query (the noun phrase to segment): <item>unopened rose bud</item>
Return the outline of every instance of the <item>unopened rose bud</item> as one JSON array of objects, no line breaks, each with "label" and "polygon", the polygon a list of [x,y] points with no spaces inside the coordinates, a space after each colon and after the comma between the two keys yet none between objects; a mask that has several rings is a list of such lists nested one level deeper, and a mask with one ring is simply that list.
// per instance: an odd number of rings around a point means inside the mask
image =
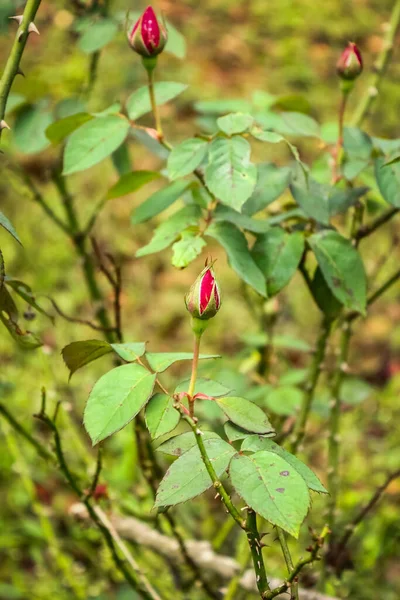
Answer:
[{"label": "unopened rose bud", "polygon": [[206,266],[197,278],[185,298],[186,307],[194,319],[207,320],[215,316],[220,307],[220,294],[213,270],[211,266]]},{"label": "unopened rose bud", "polygon": [[346,48],[341,55],[337,63],[337,72],[340,78],[347,81],[352,81],[356,79],[361,73],[363,69],[363,63],[361,54],[358,48],[355,43],[350,42]]},{"label": "unopened rose bud", "polygon": [[129,43],[132,49],[143,57],[148,58],[155,57],[163,51],[167,41],[167,32],[164,26],[160,24],[152,7],[150,6],[145,10],[128,35]]}]

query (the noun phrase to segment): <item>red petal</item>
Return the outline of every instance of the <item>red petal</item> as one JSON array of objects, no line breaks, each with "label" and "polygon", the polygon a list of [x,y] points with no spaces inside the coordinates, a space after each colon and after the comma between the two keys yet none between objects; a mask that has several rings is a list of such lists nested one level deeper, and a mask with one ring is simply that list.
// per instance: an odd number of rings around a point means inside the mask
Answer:
[{"label": "red petal", "polygon": [[200,285],[200,314],[202,314],[207,307],[209,303],[214,286],[215,279],[210,269],[205,272]]},{"label": "red petal", "polygon": [[150,5],[144,12],[142,16],[142,20],[141,31],[143,41],[146,47],[150,52],[159,47],[160,39],[160,29],[157,18],[153,9]]}]

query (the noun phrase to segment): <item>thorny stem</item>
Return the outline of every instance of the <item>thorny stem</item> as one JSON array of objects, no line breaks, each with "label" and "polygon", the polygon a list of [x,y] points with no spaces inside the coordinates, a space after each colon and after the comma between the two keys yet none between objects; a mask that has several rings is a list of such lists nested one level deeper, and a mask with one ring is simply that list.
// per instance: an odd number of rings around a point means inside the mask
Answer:
[{"label": "thorny stem", "polygon": [[[284,531],[281,528],[277,527],[277,531],[278,537],[285,560],[288,572],[289,576],[294,568],[293,562],[289,548],[286,539]],[[297,579],[294,579],[290,591],[290,596],[291,600],[299,600],[299,596],[298,583]]]},{"label": "thorny stem", "polygon": [[[157,491],[159,481],[163,474],[154,455],[154,450],[147,434],[146,427],[142,419],[140,417],[136,419],[135,428],[138,444],[139,460],[144,477],[151,490],[154,497]],[[169,524],[173,536],[177,541],[184,560],[193,573],[196,579],[202,586],[207,595],[214,600],[218,600],[219,596],[213,590],[197,564],[191,556],[188,550],[184,539],[179,531],[174,517],[167,511],[163,516]]]},{"label": "thorny stem", "polygon": [[338,542],[338,549],[341,553],[345,548],[356,527],[362,522],[367,515],[374,507],[378,502],[391,482],[400,477],[400,469],[397,470],[389,474],[383,484],[378,487],[368,502],[345,528],[345,532]]},{"label": "thorny stem", "polygon": [[308,558],[302,559],[299,560],[291,571],[285,582],[281,585],[268,592],[264,596],[264,600],[271,600],[279,595],[283,594],[289,590],[301,571],[306,565],[310,564],[316,560],[320,560],[318,553],[322,546],[326,537],[330,532],[329,528],[325,526],[320,535],[316,538],[313,546],[309,549],[310,555]]},{"label": "thorny stem", "polygon": [[[332,379],[331,392],[329,424],[328,445],[328,489],[329,493],[327,510],[328,520],[328,526],[333,532],[336,518],[336,512],[340,481],[339,473],[340,433],[341,401],[341,389],[345,374],[348,369],[348,360],[350,343],[352,332],[352,323],[353,319],[351,315],[347,315],[343,320],[339,354],[337,365]],[[361,228],[364,211],[364,207],[360,202],[354,209],[350,226],[350,232],[354,247],[357,247],[359,242],[356,238],[356,232]]]},{"label": "thorny stem", "polygon": [[104,305],[104,298],[97,281],[93,261],[86,248],[86,242],[85,238],[82,234],[72,198],[66,187],[65,181],[57,171],[53,171],[53,180],[56,187],[63,202],[69,226],[71,233],[70,237],[74,244],[78,254],[82,259],[82,267],[87,287],[92,301],[100,306],[96,311],[96,316],[100,324],[103,328],[106,339],[110,342],[114,342],[114,336],[112,332],[112,328],[108,314]]},{"label": "thorny stem", "polygon": [[400,23],[400,0],[396,0],[393,6],[391,16],[383,42],[383,47],[381,52],[377,59],[373,68],[373,72],[370,78],[366,93],[362,99],[352,119],[352,125],[358,127],[360,126],[371,111],[372,106],[378,95],[381,82],[392,54],[394,42]]},{"label": "thorny stem", "polygon": [[0,412],[8,423],[14,428],[14,430],[27,440],[35,449],[41,457],[47,460],[53,460],[54,458],[52,453],[27,430],[24,426],[19,423],[3,404],[0,404]]},{"label": "thorny stem", "polygon": [[357,242],[364,238],[370,235],[382,225],[389,221],[389,220],[399,212],[399,208],[393,208],[386,211],[370,223],[360,227],[355,233],[354,238]]},{"label": "thorny stem", "polygon": [[102,463],[103,445],[99,444],[97,453],[97,457],[95,473],[92,482],[88,491],[86,495],[86,499],[89,500],[94,494],[96,490],[102,468]]},{"label": "thorny stem", "polygon": [[322,321],[315,351],[311,364],[309,368],[309,372],[305,386],[305,391],[299,413],[296,422],[290,443],[290,451],[295,454],[305,435],[306,427],[316,388],[322,369],[326,351],[329,338],[332,328],[332,321],[325,317]]},{"label": "thorny stem", "polygon": [[267,579],[263,557],[262,552],[262,546],[257,526],[256,513],[252,509],[248,508],[247,512],[246,527],[246,533],[256,576],[257,587],[261,598],[265,598],[265,592],[270,591],[270,587]]},{"label": "thorny stem", "polygon": [[197,419],[194,419],[184,411],[181,404],[178,402],[173,406],[180,412],[182,417],[189,425],[194,433],[198,448],[207,471],[213,483],[214,488],[224,504],[228,512],[236,522],[246,533],[253,559],[254,567],[256,571],[257,585],[260,592],[261,598],[265,597],[262,594],[269,590],[262,553],[262,546],[256,523],[252,519],[250,529],[248,523],[242,516],[234,505],[228,493],[217,474],[208,455],[202,438],[203,434],[197,423]]},{"label": "thorny stem", "polygon": [[201,338],[201,334],[195,334],[194,347],[193,356],[191,377],[188,391],[189,407],[190,415],[193,419],[194,415],[194,407],[195,401],[193,397],[194,393],[197,376],[199,356]]},{"label": "thorny stem", "polygon": [[351,327],[351,323],[347,317],[342,324],[342,334],[337,368],[333,378],[331,392],[329,426],[328,451],[328,484],[329,496],[327,502],[327,519],[329,527],[332,531],[335,524],[335,516],[337,502],[339,491],[339,456],[340,434],[340,426],[341,406],[340,393],[343,380],[348,368],[347,362],[352,331]]},{"label": "thorny stem", "polygon": [[[28,0],[25,7],[22,21],[18,28],[14,42],[0,81],[0,122],[4,119],[7,101],[13,82],[19,71],[21,59],[25,48],[28,37],[30,33],[28,29],[30,23],[34,21],[37,12],[42,0]],[[0,127],[0,137],[2,131]]]},{"label": "thorny stem", "polygon": [[55,452],[60,470],[72,489],[82,501],[86,508],[92,520],[100,531],[105,541],[111,552],[115,564],[131,587],[136,591],[140,592],[145,600],[160,600],[159,596],[153,589],[145,577],[143,573],[128,569],[125,563],[120,557],[117,551],[115,541],[112,533],[110,530],[99,517],[95,509],[92,505],[89,497],[85,496],[75,476],[69,468],[64,455],[61,439],[58,429],[55,423],[47,414],[40,412],[37,417],[47,425],[53,434],[55,446]]}]

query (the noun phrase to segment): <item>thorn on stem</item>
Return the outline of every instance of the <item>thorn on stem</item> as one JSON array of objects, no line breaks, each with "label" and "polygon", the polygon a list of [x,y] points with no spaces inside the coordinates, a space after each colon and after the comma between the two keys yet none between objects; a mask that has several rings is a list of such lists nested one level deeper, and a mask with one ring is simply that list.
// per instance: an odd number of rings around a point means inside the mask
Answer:
[{"label": "thorn on stem", "polygon": [[18,23],[19,27],[21,24],[23,19],[23,15],[16,15],[14,16],[10,16],[9,19],[14,20]]}]

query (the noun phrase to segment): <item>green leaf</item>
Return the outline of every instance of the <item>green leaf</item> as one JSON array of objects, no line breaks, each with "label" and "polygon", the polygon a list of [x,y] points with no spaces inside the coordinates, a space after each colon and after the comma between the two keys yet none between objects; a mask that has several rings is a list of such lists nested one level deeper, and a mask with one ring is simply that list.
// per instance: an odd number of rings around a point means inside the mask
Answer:
[{"label": "green leaf", "polygon": [[[179,361],[192,360],[193,358],[193,353],[183,352],[172,352],[152,353],[146,352],[146,358],[152,370],[159,373],[163,372],[175,363]],[[216,358],[220,358],[220,355],[210,355],[200,354],[199,357],[200,360],[211,359]]]},{"label": "green leaf", "polygon": [[6,111],[5,113],[6,115],[13,112],[16,109],[20,107],[24,104],[25,104],[27,100],[26,99],[22,94],[14,93],[10,93],[8,96],[6,106]]},{"label": "green leaf", "polygon": [[191,138],[174,147],[169,155],[167,164],[169,177],[173,180],[186,176],[193,172],[202,162],[207,154],[208,146],[208,142],[198,138]]},{"label": "green leaf", "polygon": [[234,424],[228,421],[224,425],[224,430],[226,435],[230,442],[233,442],[247,437],[250,435],[249,432]]},{"label": "green leaf", "polygon": [[298,205],[303,209],[307,216],[325,225],[329,225],[330,218],[347,210],[350,206],[354,205],[357,201],[368,189],[364,187],[345,190],[333,186],[322,184],[308,177],[294,181],[291,185],[291,192]]},{"label": "green leaf", "polygon": [[96,22],[91,23],[85,30],[78,43],[79,49],[87,54],[91,54],[98,51],[112,41],[118,32],[118,25],[114,20],[104,18]]},{"label": "green leaf", "polygon": [[400,163],[385,163],[385,159],[381,157],[375,160],[375,176],[380,192],[385,200],[394,207],[400,208]]},{"label": "green leaf", "polygon": [[307,486],[302,476],[285,460],[276,453],[265,451],[259,451],[250,456],[237,455],[232,458],[230,465],[230,477],[232,484],[237,492],[252,509],[272,524],[280,527],[297,538],[299,534],[300,527],[307,514],[310,503],[310,498]]},{"label": "green leaf", "polygon": [[[213,398],[224,396],[230,393],[231,390],[220,383],[209,379],[201,378],[197,378],[194,391],[194,395],[200,393],[209,396]],[[190,381],[191,380],[187,379],[179,383],[176,388],[174,393],[185,392],[188,390]]]},{"label": "green leaf", "polygon": [[52,321],[54,322],[54,318],[42,308],[36,301],[35,296],[31,288],[26,284],[24,282],[6,277],[5,280],[6,284],[10,287],[26,302],[37,311],[46,316]]},{"label": "green leaf", "polygon": [[308,242],[313,250],[326,282],[337,299],[348,308],[365,314],[366,308],[366,291],[367,285],[365,272],[363,263],[360,255],[352,245],[350,241],[346,239],[336,232],[331,230],[327,230],[314,234],[308,238]]},{"label": "green leaf", "polygon": [[[191,431],[171,438],[156,448],[156,450],[165,454],[175,456],[180,456],[198,444],[192,431]],[[203,433],[202,437],[203,441],[211,439],[222,439],[217,434],[212,431],[206,431],[201,432]]]},{"label": "green leaf", "polygon": [[151,398],[146,407],[145,416],[146,424],[152,438],[155,439],[173,430],[178,424],[180,417],[179,412],[173,408],[173,399],[165,394],[157,393]]},{"label": "green leaf", "polygon": [[183,193],[191,186],[190,182],[184,180],[180,180],[171,183],[154,193],[135,210],[130,221],[134,224],[142,223],[150,219],[164,211],[183,195]]},{"label": "green leaf", "polygon": [[[135,120],[152,110],[151,105],[148,86],[144,86],[135,91],[128,99],[126,108],[130,119]],[[171,82],[157,82],[154,86],[155,97],[157,105],[162,105],[173,99],[186,90],[188,86],[186,84]]]},{"label": "green leaf", "polygon": [[124,141],[129,131],[130,125],[127,119],[114,115],[96,118],[89,121],[74,131],[68,139],[65,149],[63,175],[67,175],[87,169],[100,162],[113,153]]},{"label": "green leaf", "polygon": [[283,136],[274,132],[264,130],[258,126],[254,126],[251,130],[251,135],[260,141],[274,144],[284,142],[287,146],[295,159],[299,164],[305,173],[308,169],[301,160],[299,152],[297,148]]},{"label": "green leaf", "polygon": [[340,398],[343,403],[351,406],[358,405],[367,400],[375,391],[373,387],[365,380],[351,376],[346,376],[342,384],[340,391]]},{"label": "green leaf", "polygon": [[343,142],[344,153],[342,165],[342,171],[345,178],[349,180],[353,179],[369,165],[373,149],[373,144],[369,135],[355,127],[344,127]]},{"label": "green leaf", "polygon": [[265,114],[261,117],[257,114],[257,118],[265,128],[270,128],[284,135],[292,135],[298,137],[320,137],[320,125],[311,117],[302,113],[294,112],[283,112],[278,114],[270,112]]},{"label": "green leaf", "polygon": [[245,203],[242,208],[242,212],[247,215],[253,215],[262,210],[281,196],[288,186],[291,178],[291,169],[287,167],[278,167],[272,163],[258,164],[257,169],[258,173],[256,186],[250,198]]},{"label": "green leaf", "polygon": [[93,119],[93,116],[88,113],[82,112],[65,117],[51,124],[44,132],[53,145],[56,145],[61,142],[77,129],[87,122]]},{"label": "green leaf", "polygon": [[272,296],[276,294],[287,285],[295,273],[302,257],[304,249],[304,235],[300,232],[288,233],[278,227],[271,227],[268,232],[258,237],[252,251],[252,255],[256,264],[264,274],[266,281],[268,295]]},{"label": "green leaf", "polygon": [[242,113],[231,113],[217,119],[217,124],[220,130],[229,136],[247,131],[250,128],[254,121],[254,118],[250,114]]},{"label": "green leaf", "polygon": [[242,99],[231,99],[210,100],[200,101],[196,102],[194,106],[196,111],[207,114],[222,114],[230,112],[245,112],[250,111],[252,107],[250,102]]},{"label": "green leaf", "polygon": [[278,415],[289,416],[294,415],[296,411],[302,403],[303,393],[300,389],[290,385],[282,385],[268,391],[265,398],[265,404],[269,410]]},{"label": "green leaf", "polygon": [[128,362],[132,362],[136,360],[145,353],[145,343],[110,344],[107,342],[99,340],[85,340],[72,343],[63,348],[62,353],[63,358],[66,365],[70,371],[70,378],[79,369],[93,361],[107,354],[114,352],[120,357]]},{"label": "green leaf", "polygon": [[79,369],[93,361],[103,356],[112,352],[112,349],[109,343],[101,340],[87,340],[83,341],[73,342],[66,346],[62,350],[62,356],[64,361],[70,372],[70,378]]},{"label": "green leaf", "polygon": [[254,433],[267,434],[275,434],[274,430],[267,417],[260,407],[246,399],[238,397],[224,397],[214,400],[232,422],[242,428]]},{"label": "green leaf", "polygon": [[310,290],[317,305],[321,311],[328,319],[333,320],[338,317],[342,309],[342,305],[333,294],[325,280],[320,267],[317,267],[313,277]]},{"label": "green leaf", "polygon": [[181,239],[174,243],[172,247],[173,252],[172,265],[177,268],[182,269],[186,267],[201,254],[202,250],[206,245],[206,243],[203,238],[198,235],[196,235],[189,231],[190,232],[183,232]]},{"label": "green leaf", "polygon": [[22,243],[17,233],[12,224],[6,216],[0,211],[0,227],[2,227],[12,235],[16,241],[20,243],[22,246]]},{"label": "green leaf", "polygon": [[198,226],[201,216],[201,210],[198,206],[192,205],[194,206],[187,206],[175,213],[164,222],[156,229],[152,239],[149,244],[141,248],[136,252],[136,256],[139,257],[161,251],[171,245],[181,233],[184,230],[191,226]]},{"label": "green leaf", "polygon": [[15,121],[14,130],[14,140],[18,150],[25,154],[32,154],[41,152],[50,145],[45,133],[48,127],[52,122],[53,118],[50,112],[45,111],[40,106],[26,105],[18,113]]},{"label": "green leaf", "polygon": [[[184,502],[201,494],[212,486],[212,481],[207,471],[199,450],[197,445],[186,452],[171,465],[159,486],[156,497],[155,506],[169,506],[178,504]],[[228,443],[220,439],[214,439],[203,440],[205,449],[217,475],[219,478],[225,472],[235,451]]]},{"label": "green leaf", "polygon": [[21,347],[26,350],[32,350],[42,346],[42,342],[36,335],[29,331],[22,330],[19,326],[17,322],[12,319],[5,311],[1,309],[1,301],[0,304],[0,320],[6,328],[12,337],[17,343]]},{"label": "green leaf", "polygon": [[265,279],[261,271],[254,261],[249,250],[246,239],[242,232],[233,225],[229,223],[214,223],[206,231],[206,235],[214,238],[220,243],[227,253],[229,263],[233,270],[238,274],[240,278],[251,286],[260,294],[265,297],[267,296]]},{"label": "green leaf", "polygon": [[235,136],[231,138],[217,138],[212,141],[209,147],[209,163],[205,170],[205,181],[210,191],[223,203],[240,212],[241,207],[254,191],[257,179],[257,167],[250,162],[251,146],[247,140],[239,136]]},{"label": "green leaf", "polygon": [[94,445],[126,426],[138,413],[147,402],[153,391],[156,375],[152,374],[143,367],[137,364],[126,364],[113,369],[101,377],[94,386],[89,396],[84,413],[84,425]]},{"label": "green leaf", "polygon": [[153,171],[139,171],[141,170],[127,173],[120,178],[107,192],[106,199],[108,200],[127,195],[136,191],[148,183],[160,177],[160,173]]},{"label": "green leaf", "polygon": [[146,342],[139,342],[135,343],[115,343],[109,344],[115,353],[121,358],[127,362],[134,362],[140,357],[144,355],[146,348]]},{"label": "green leaf", "polygon": [[270,226],[265,219],[254,219],[244,214],[242,214],[226,206],[218,205],[217,206],[213,214],[213,222],[228,222],[253,233],[263,233],[269,230]]},{"label": "green leaf", "polygon": [[327,491],[313,471],[295,456],[284,449],[270,439],[254,435],[246,438],[241,447],[241,451],[250,451],[254,452],[261,451],[267,451],[278,455],[281,457],[302,476],[307,485],[311,490],[322,493],[327,493]]},{"label": "green leaf", "polygon": [[120,177],[130,174],[132,169],[132,165],[129,147],[126,139],[123,144],[112,153],[111,157],[113,165],[116,171]]}]

